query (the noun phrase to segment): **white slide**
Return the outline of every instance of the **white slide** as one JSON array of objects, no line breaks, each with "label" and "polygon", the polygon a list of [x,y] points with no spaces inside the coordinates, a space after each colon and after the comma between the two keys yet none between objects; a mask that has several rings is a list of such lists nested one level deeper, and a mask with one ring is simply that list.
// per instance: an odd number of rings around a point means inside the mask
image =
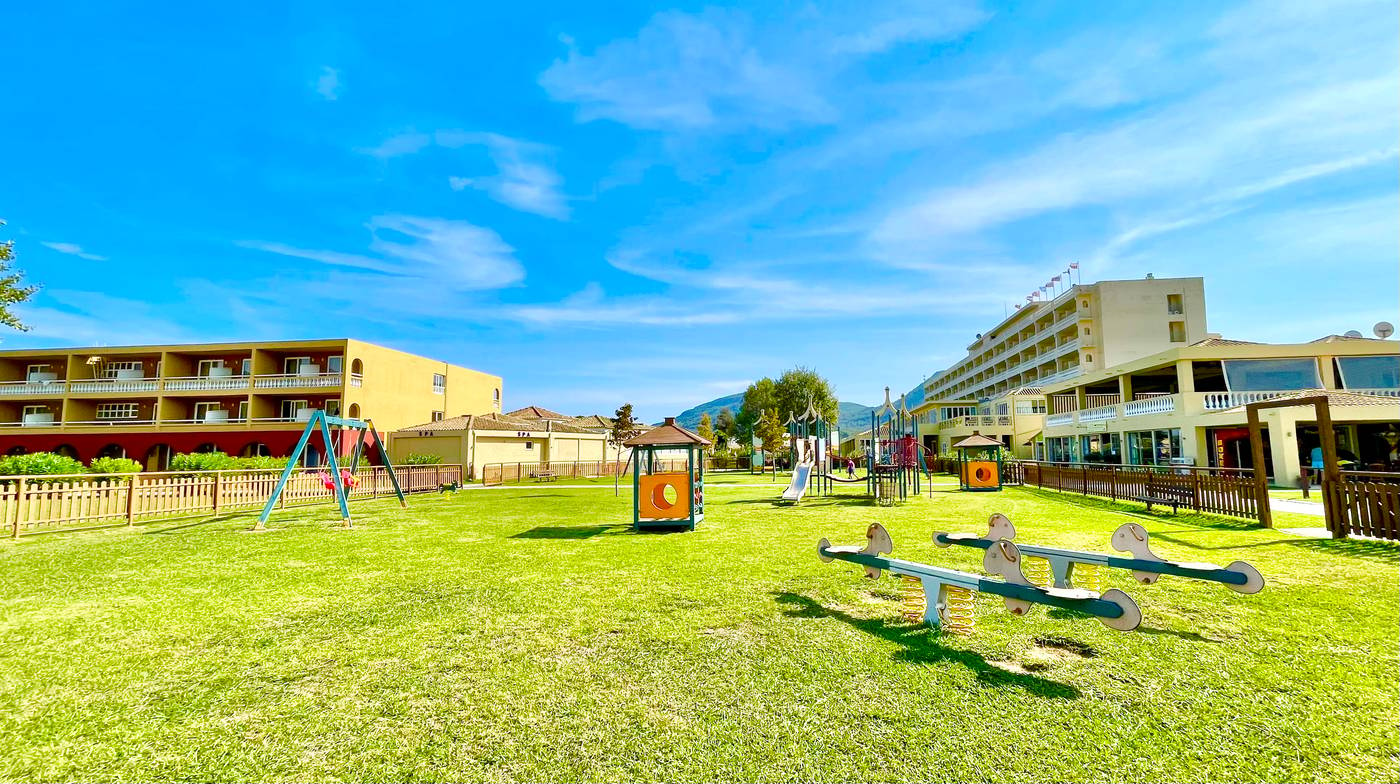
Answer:
[{"label": "white slide", "polygon": [[795,467],[791,484],[782,495],[781,500],[795,503],[800,501],[807,488],[813,465],[809,463],[801,463]]}]

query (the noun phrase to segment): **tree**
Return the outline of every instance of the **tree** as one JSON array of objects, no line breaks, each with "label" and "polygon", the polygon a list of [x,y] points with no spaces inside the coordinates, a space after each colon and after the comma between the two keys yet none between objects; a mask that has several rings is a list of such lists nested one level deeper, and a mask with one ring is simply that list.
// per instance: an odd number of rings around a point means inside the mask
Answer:
[{"label": "tree", "polygon": [[736,436],[736,425],[735,418],[732,412],[727,406],[720,410],[715,420],[714,429],[716,437],[727,445],[730,440]]},{"label": "tree", "polygon": [[[608,440],[618,451],[618,468],[620,469],[621,453],[623,443],[640,434],[642,430],[633,417],[633,406],[628,402],[617,408],[608,433]],[[615,496],[619,494],[620,471],[615,469]]]},{"label": "tree", "polygon": [[[19,331],[29,331],[30,327],[23,323],[17,315],[11,310],[12,306],[28,301],[38,289],[37,285],[22,285],[23,275],[17,271],[12,271],[10,262],[14,259],[13,240],[0,242],[0,324]],[[0,219],[0,227],[6,223]]]},{"label": "tree", "polygon": [[698,426],[697,434],[701,437],[711,442],[711,450],[716,442],[715,433],[709,413],[703,413]]},{"label": "tree", "polygon": [[767,411],[779,407],[775,392],[775,385],[772,379],[764,377],[754,382],[745,391],[738,418],[739,424],[745,429],[756,428],[756,424],[763,413]]},{"label": "tree", "polygon": [[783,420],[779,419],[776,409],[770,409],[762,412],[755,426],[756,435],[769,462],[773,462],[773,458],[783,446],[787,433]]},{"label": "tree", "polygon": [[839,402],[828,381],[816,372],[808,368],[798,367],[785,372],[773,385],[775,407],[785,417],[789,413],[795,416],[803,415],[810,403],[832,427],[836,426],[839,415]]}]

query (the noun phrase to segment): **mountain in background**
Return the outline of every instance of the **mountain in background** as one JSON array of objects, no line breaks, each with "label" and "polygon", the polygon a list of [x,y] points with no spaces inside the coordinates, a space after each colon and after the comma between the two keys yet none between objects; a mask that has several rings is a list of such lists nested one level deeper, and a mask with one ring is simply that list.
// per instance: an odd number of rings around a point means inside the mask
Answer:
[{"label": "mountain in background", "polygon": [[[698,428],[702,415],[708,413],[713,421],[722,409],[729,408],[733,414],[737,414],[742,405],[743,392],[726,396],[700,404],[678,414],[676,418],[678,424],[692,430]],[[858,432],[869,427],[869,413],[874,407],[843,401],[839,403],[839,430],[845,434]]]}]

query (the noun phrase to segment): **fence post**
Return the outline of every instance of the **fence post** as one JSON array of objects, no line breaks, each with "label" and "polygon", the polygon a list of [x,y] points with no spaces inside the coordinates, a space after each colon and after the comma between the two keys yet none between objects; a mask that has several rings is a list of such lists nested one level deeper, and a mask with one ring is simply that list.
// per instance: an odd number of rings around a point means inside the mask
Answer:
[{"label": "fence post", "polygon": [[1200,485],[1200,473],[1195,470],[1191,470],[1192,484],[1192,498],[1193,510],[1197,512],[1201,512]]},{"label": "fence post", "polygon": [[219,510],[219,506],[221,485],[221,472],[214,471],[211,506],[211,516],[217,516]]},{"label": "fence post", "polygon": [[126,520],[128,526],[134,525],[135,511],[135,497],[137,493],[137,487],[139,479],[139,474],[132,474],[129,481],[126,508]]},{"label": "fence post", "polygon": [[1087,465],[1081,463],[1081,495],[1087,495]]},{"label": "fence post", "polygon": [[1110,496],[1110,501],[1116,501],[1117,495],[1118,473],[1118,466],[1113,464],[1110,468],[1109,482]]},{"label": "fence post", "polygon": [[23,511],[23,505],[25,493],[25,482],[24,478],[17,479],[16,500],[16,509],[15,518],[13,523],[12,538],[16,539],[20,536],[21,518]]}]

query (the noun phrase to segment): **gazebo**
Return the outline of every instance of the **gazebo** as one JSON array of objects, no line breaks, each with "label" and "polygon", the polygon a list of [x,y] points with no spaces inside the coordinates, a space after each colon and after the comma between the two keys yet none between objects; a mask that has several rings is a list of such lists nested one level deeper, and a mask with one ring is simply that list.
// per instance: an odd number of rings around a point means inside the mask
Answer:
[{"label": "gazebo", "polygon": [[951,446],[958,451],[960,467],[960,489],[967,491],[998,491],[1002,489],[1001,480],[1003,456],[1003,444],[999,441],[975,432]]},{"label": "gazebo", "polygon": [[[675,417],[667,417],[663,424],[624,442],[633,451],[634,499],[634,529],[684,527],[691,531],[704,518],[704,449],[712,443],[695,433],[676,424]],[[680,451],[684,453],[683,466],[679,455]],[[675,456],[668,458],[666,452]]]}]

